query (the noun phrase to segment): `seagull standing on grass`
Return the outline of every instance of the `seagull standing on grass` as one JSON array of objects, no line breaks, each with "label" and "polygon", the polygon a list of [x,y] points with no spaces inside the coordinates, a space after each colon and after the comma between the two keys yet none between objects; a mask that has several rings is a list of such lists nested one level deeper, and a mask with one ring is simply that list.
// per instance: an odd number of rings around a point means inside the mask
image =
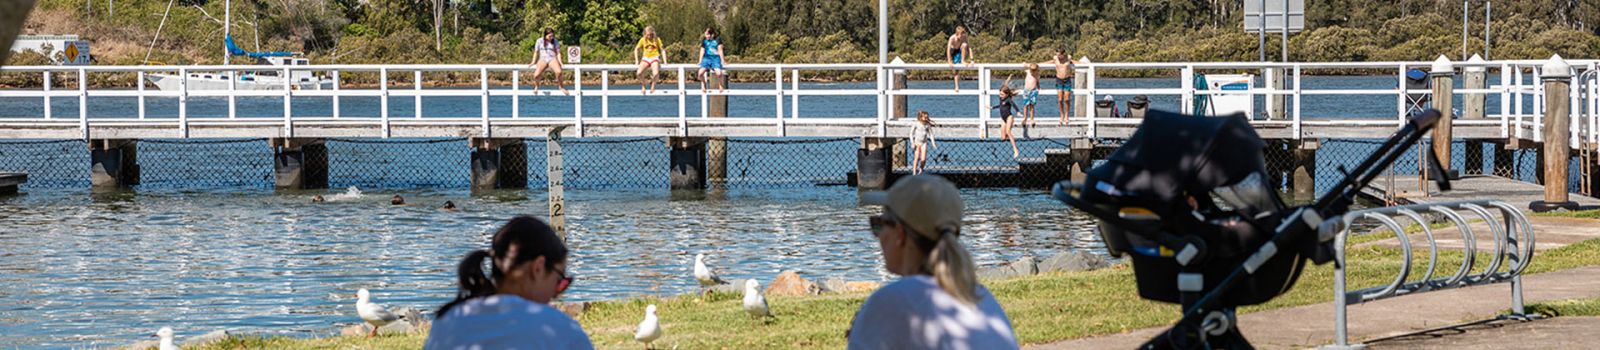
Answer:
[{"label": "seagull standing on grass", "polygon": [[169,327],[161,327],[152,337],[160,337],[158,349],[161,350],[178,350],[181,349],[174,344],[174,331]]},{"label": "seagull standing on grass", "polygon": [[727,283],[719,278],[715,272],[708,268],[704,261],[704,254],[697,254],[695,258],[695,263],[693,272],[694,276],[702,289],[701,295],[703,296],[710,290],[706,287]]},{"label": "seagull standing on grass", "polygon": [[363,288],[359,290],[357,295],[358,299],[356,306],[359,317],[372,326],[372,330],[368,337],[376,336],[379,328],[400,319],[399,317],[389,311],[384,306],[370,302],[370,295],[367,289]]},{"label": "seagull standing on grass", "polygon": [[760,318],[772,317],[769,307],[766,300],[759,289],[759,282],[753,279],[749,279],[746,283],[743,303],[744,309],[751,317]]},{"label": "seagull standing on grass", "polygon": [[651,349],[651,343],[661,337],[663,332],[659,326],[658,319],[655,313],[657,308],[653,303],[647,306],[644,318],[637,327],[634,337],[637,341],[644,343],[646,350]]}]

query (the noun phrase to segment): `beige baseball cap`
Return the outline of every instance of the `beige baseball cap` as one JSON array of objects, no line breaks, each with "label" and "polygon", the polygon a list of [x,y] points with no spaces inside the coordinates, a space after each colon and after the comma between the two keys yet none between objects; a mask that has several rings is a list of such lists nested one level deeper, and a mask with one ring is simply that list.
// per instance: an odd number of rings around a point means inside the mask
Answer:
[{"label": "beige baseball cap", "polygon": [[870,192],[862,194],[862,204],[884,206],[902,222],[914,231],[926,238],[937,240],[939,236],[939,227],[948,225],[959,229],[963,219],[964,205],[958,190],[953,183],[937,175],[921,174],[900,179],[886,191]]}]

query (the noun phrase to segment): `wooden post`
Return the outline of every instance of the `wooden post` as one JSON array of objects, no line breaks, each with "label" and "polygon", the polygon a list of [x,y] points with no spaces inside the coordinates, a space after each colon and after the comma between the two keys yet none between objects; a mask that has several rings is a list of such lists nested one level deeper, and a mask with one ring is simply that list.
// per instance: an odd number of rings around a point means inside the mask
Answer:
[{"label": "wooden post", "polygon": [[1293,151],[1294,165],[1291,169],[1290,183],[1294,200],[1298,202],[1309,202],[1315,200],[1316,182],[1316,154],[1320,146],[1320,139],[1303,139]]},{"label": "wooden post", "polygon": [[123,188],[138,184],[140,180],[140,168],[137,155],[137,141],[130,139],[97,139],[89,141],[91,168],[90,180],[92,187],[98,189]]},{"label": "wooden post", "polygon": [[[1483,149],[1484,142],[1480,140],[1469,140],[1465,141],[1465,169],[1461,169],[1465,174],[1476,175],[1484,173]],[[1481,120],[1486,118],[1486,93],[1465,93],[1463,97],[1463,119],[1470,120]],[[1463,69],[1464,80],[1463,84],[1465,89],[1473,90],[1486,88],[1486,69],[1481,66],[1470,66]],[[1483,63],[1482,58],[1474,54],[1467,63]]]},{"label": "wooden post", "polygon": [[1543,66],[1542,75],[1546,102],[1543,129],[1542,165],[1544,192],[1544,200],[1531,202],[1528,207],[1535,212],[1543,212],[1559,209],[1576,210],[1577,204],[1569,200],[1568,187],[1568,172],[1571,150],[1569,137],[1570,117],[1569,91],[1572,74],[1570,66],[1559,55],[1555,55]]},{"label": "wooden post", "polygon": [[[1445,114],[1438,121],[1431,137],[1432,145],[1432,155],[1437,158],[1444,172],[1443,176],[1447,176],[1451,179],[1459,179],[1459,173],[1452,168],[1453,118],[1453,78],[1454,72],[1453,65],[1449,59],[1441,55],[1433,64],[1430,74],[1432,89],[1432,106]],[[1431,168],[1424,164],[1425,178],[1431,178],[1441,174],[1432,174]]]},{"label": "wooden post", "polygon": [[[706,150],[705,175],[710,183],[725,183],[727,174],[727,138],[707,138],[705,145]],[[708,105],[707,114],[709,118],[726,118],[728,114],[728,97],[724,95],[711,95],[706,100]],[[704,81],[709,83],[708,91],[719,91],[726,86],[728,74],[719,79],[716,75],[708,73]]]},{"label": "wooden post", "polygon": [[[1092,96],[1086,94],[1082,95],[1077,94],[1087,88],[1088,74],[1088,69],[1074,69],[1073,89],[1074,94],[1071,98],[1073,102],[1073,116],[1074,120],[1081,120],[1086,119],[1093,108]],[[1079,63],[1084,64],[1090,64],[1090,59],[1086,57],[1079,58]]]},{"label": "wooden post", "polygon": [[[1286,95],[1273,94],[1266,97],[1266,120],[1283,120],[1288,119],[1285,115],[1285,107]],[[1265,82],[1268,88],[1272,90],[1281,90],[1285,89],[1285,83],[1284,70],[1277,68],[1264,68]]]}]

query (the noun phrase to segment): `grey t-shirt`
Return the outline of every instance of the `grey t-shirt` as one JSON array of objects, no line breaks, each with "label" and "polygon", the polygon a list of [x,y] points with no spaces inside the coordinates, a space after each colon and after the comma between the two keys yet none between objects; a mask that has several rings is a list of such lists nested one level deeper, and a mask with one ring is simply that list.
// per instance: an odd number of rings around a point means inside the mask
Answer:
[{"label": "grey t-shirt", "polygon": [[517,296],[504,294],[472,299],[453,307],[448,313],[437,318],[431,328],[423,349],[457,350],[480,349],[549,349],[592,350],[593,346],[580,324],[559,310],[544,304],[533,302]]},{"label": "grey t-shirt", "polygon": [[981,285],[976,287],[980,301],[975,305],[964,304],[942,289],[931,276],[919,275],[905,277],[879,289],[867,299],[853,320],[848,339],[848,350],[901,349],[1000,350],[1019,348],[1010,320],[990,292]]}]

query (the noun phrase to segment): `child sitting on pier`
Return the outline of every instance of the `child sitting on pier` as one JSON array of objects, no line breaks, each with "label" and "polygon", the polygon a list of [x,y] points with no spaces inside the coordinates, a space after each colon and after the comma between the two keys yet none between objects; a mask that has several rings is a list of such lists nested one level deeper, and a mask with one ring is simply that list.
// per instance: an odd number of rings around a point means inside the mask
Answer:
[{"label": "child sitting on pier", "polygon": [[1013,99],[1017,95],[1010,85],[1010,77],[1008,75],[1000,89],[999,104],[989,108],[994,109],[999,109],[1003,123],[1001,131],[1002,137],[1009,142],[1013,150],[1013,158],[1020,158],[1020,152],[1016,145],[1016,143],[1011,131],[1012,127],[1012,119],[1013,113],[1019,111]]},{"label": "child sitting on pier", "polygon": [[911,135],[911,143],[914,153],[912,175],[921,174],[926,165],[927,156],[930,145],[936,149],[937,145],[931,132],[933,125],[928,112],[924,111],[919,111],[917,115],[917,123],[913,127]]}]

